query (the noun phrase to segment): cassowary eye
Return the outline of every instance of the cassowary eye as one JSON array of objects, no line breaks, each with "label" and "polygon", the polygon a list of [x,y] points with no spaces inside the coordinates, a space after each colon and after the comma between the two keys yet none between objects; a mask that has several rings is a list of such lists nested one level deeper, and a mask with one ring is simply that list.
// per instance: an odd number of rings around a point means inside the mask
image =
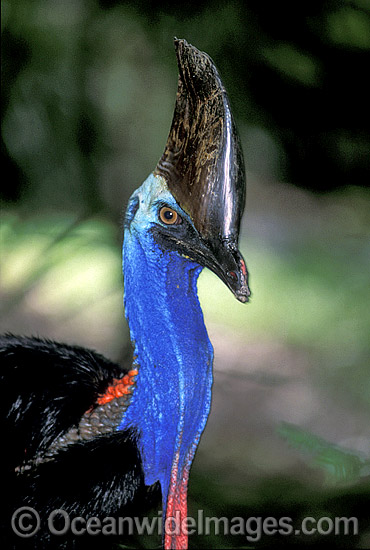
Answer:
[{"label": "cassowary eye", "polygon": [[161,221],[167,225],[177,225],[181,223],[182,223],[182,219],[176,211],[169,207],[165,206],[160,209],[159,216]]}]

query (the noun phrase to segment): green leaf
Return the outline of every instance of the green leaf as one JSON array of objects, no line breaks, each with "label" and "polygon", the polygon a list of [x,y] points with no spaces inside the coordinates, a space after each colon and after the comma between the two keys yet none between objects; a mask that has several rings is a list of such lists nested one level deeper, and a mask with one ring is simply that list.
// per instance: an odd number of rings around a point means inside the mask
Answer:
[{"label": "green leaf", "polygon": [[359,452],[341,447],[331,443],[295,425],[283,422],[279,426],[277,431],[279,435],[287,441],[289,445],[309,456],[312,466],[319,468],[324,471],[327,483],[334,484],[332,483],[355,482],[365,475],[369,475],[370,471],[370,460],[363,457]]}]

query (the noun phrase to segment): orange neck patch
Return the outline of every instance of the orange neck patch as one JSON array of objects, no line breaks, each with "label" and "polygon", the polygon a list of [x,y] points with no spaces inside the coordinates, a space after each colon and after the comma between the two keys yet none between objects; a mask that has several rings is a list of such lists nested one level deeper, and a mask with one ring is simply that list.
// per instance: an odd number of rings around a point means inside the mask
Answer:
[{"label": "orange neck patch", "polygon": [[102,405],[108,403],[114,399],[121,397],[125,395],[131,394],[133,387],[132,387],[135,383],[135,378],[138,373],[138,369],[132,369],[125,375],[119,379],[114,379],[111,385],[107,389],[105,393],[97,399],[97,404]]}]

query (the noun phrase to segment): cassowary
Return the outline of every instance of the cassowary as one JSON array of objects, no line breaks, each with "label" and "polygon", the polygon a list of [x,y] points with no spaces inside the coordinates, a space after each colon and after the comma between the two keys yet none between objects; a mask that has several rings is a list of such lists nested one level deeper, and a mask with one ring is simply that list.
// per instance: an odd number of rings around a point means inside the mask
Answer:
[{"label": "cassowary", "polygon": [[[55,536],[48,531],[46,519],[53,510],[62,509],[73,517],[136,516],[145,512],[152,498],[161,494],[164,527],[168,518],[180,519],[187,517],[187,490],[190,467],[210,410],[212,377],[213,348],[208,338],[197,294],[197,279],[203,267],[208,267],[219,276],[241,302],[247,302],[250,295],[246,265],[238,249],[239,228],[245,200],[245,182],[243,157],[228,98],[218,73],[210,57],[182,40],[175,40],[179,72],[178,90],[173,120],[165,150],[155,170],[130,198],[124,221],[123,263],[125,311],[134,350],[132,364],[125,370],[92,351],[39,339],[9,335],[1,338],[1,397],[0,401],[5,482],[11,481],[10,491],[1,497],[8,513],[2,515],[8,547],[27,545],[33,548],[75,548],[84,541],[90,549],[95,541],[94,537]],[[11,532],[11,516],[21,506],[33,507],[40,516],[40,527],[33,537],[23,539]],[[166,528],[162,542],[166,549],[187,548],[187,532]]]}]

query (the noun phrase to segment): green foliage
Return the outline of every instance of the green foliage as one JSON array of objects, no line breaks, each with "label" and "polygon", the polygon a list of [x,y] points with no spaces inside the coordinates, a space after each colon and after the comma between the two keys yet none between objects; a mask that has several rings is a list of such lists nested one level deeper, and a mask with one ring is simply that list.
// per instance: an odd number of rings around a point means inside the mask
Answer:
[{"label": "green foliage", "polygon": [[[348,7],[342,7],[342,8],[329,14],[327,18],[327,31],[330,38],[334,43],[355,48],[366,49],[370,49],[370,21],[367,14]],[[370,3],[367,7],[370,8]]]},{"label": "green foliage", "polygon": [[269,63],[274,67],[285,74],[288,78],[292,78],[306,86],[314,86],[318,84],[320,75],[320,68],[318,62],[314,58],[299,51],[292,45],[287,43],[286,43],[280,43],[273,47],[265,48],[263,53]]},{"label": "green foliage", "polygon": [[[38,334],[56,338],[99,349],[110,357],[116,357],[127,342],[127,327],[123,320],[122,307],[123,286],[122,281],[120,247],[115,228],[112,224],[102,219],[79,219],[70,215],[35,217],[22,220],[16,215],[3,212],[0,225],[1,285],[0,319],[1,331],[21,332],[31,335]],[[17,319],[15,328],[12,324],[13,318]]]},{"label": "green foliage", "polygon": [[310,464],[315,467],[319,468],[325,472],[327,483],[350,483],[357,482],[362,477],[370,475],[370,460],[356,452],[341,447],[328,442],[321,438],[297,426],[286,423],[281,423],[277,430],[279,435],[287,441],[289,445],[297,449],[309,457]]}]

